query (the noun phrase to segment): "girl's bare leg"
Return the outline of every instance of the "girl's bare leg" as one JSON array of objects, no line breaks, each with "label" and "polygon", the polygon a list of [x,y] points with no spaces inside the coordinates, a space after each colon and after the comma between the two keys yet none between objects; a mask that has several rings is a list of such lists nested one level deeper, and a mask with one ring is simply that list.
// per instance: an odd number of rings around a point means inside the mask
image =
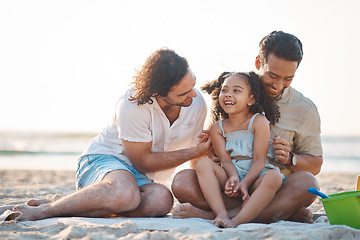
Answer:
[{"label": "girl's bare leg", "polygon": [[276,193],[280,188],[282,184],[282,176],[278,171],[274,170],[270,170],[255,181],[253,185],[250,190],[251,194],[249,199],[244,205],[238,214],[230,221],[227,221],[220,224],[224,227],[235,227],[240,224],[247,223],[251,221],[259,215],[271,202]]},{"label": "girl's bare leg", "polygon": [[[311,205],[316,198],[315,195],[308,193],[307,189],[310,187],[314,187],[319,188],[319,184],[313,174],[303,171],[293,173],[287,177],[271,203],[260,215],[255,218],[252,222],[267,223],[275,222],[281,220],[288,220],[308,223],[312,223],[312,214],[310,210],[305,208]],[[179,208],[182,211],[173,211],[173,216],[176,215],[176,218],[180,218],[197,217],[207,219],[213,219],[215,215],[211,218],[209,216],[211,211],[200,189],[195,170],[191,169],[185,169],[175,175],[172,185],[172,190],[175,196],[181,204]],[[238,215],[235,208],[241,205],[241,202],[235,199],[225,198],[224,200],[227,207],[234,210],[229,212],[230,217]],[[195,209],[203,210],[201,211],[192,211]]]},{"label": "girl's bare leg", "polygon": [[229,219],[227,211],[224,203],[222,194],[223,188],[228,178],[226,172],[222,167],[215,163],[211,160],[207,158],[203,158],[198,161],[196,167],[196,171],[198,178],[200,187],[203,193],[206,200],[213,211],[216,215],[215,219],[210,222],[219,227],[220,222],[223,220]]}]

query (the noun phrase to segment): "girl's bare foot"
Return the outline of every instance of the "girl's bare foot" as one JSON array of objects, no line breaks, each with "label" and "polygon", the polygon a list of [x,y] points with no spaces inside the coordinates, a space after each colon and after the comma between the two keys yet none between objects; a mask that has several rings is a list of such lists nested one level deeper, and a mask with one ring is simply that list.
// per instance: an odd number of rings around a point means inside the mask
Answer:
[{"label": "girl's bare foot", "polygon": [[223,219],[222,217],[218,216],[216,218],[210,221],[210,223],[218,227],[222,227],[221,224],[221,223]]},{"label": "girl's bare foot", "polygon": [[220,224],[221,227],[228,228],[236,228],[237,226],[231,219],[227,218],[228,219],[221,219]]},{"label": "girl's bare foot", "polygon": [[195,207],[189,203],[183,203],[181,204],[177,204],[172,211],[172,217],[175,218],[201,218],[211,220],[215,218],[215,216],[213,212],[206,211]]}]

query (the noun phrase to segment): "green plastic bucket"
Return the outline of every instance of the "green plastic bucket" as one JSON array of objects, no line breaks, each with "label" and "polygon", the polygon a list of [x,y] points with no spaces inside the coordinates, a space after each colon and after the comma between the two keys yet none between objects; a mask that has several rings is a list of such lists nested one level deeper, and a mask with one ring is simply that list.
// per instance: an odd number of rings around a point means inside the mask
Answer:
[{"label": "green plastic bucket", "polygon": [[330,198],[321,198],[326,214],[329,220],[330,224],[335,225],[346,225],[360,230],[360,191],[349,191],[351,192],[346,192],[334,194],[329,195]]}]

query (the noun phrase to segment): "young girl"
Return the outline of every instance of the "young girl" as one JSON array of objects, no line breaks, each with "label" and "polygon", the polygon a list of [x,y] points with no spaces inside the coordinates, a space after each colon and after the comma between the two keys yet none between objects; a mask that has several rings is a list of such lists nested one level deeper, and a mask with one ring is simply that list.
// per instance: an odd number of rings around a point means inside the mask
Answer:
[{"label": "young girl", "polygon": [[[208,203],[217,217],[211,223],[221,227],[235,227],[240,224],[249,222],[261,213],[270,203],[275,194],[281,186],[283,178],[278,168],[270,164],[267,159],[267,155],[271,156],[275,155],[270,144],[270,133],[269,122],[274,125],[280,116],[278,109],[273,100],[268,98],[262,87],[259,78],[254,72],[246,73],[237,72],[233,73],[224,72],[217,80],[205,85],[202,89],[209,93],[217,103],[214,111],[216,119],[223,118],[211,126],[210,135],[215,153],[221,162],[221,166],[207,158],[200,159],[196,167],[196,171],[201,189]],[[222,191],[229,197],[241,197],[243,203],[240,211],[234,218],[230,219],[223,200]],[[266,117],[260,113],[265,112]]]}]

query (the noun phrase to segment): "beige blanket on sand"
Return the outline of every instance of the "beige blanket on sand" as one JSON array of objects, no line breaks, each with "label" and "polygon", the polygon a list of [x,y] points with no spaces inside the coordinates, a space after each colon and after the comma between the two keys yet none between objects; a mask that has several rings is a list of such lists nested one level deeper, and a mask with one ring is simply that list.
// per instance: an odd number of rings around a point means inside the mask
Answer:
[{"label": "beige blanket on sand", "polygon": [[7,236],[30,238],[37,236],[37,238],[66,239],[78,238],[83,239],[191,239],[267,239],[265,238],[277,239],[360,239],[360,231],[346,226],[335,225],[331,225],[327,222],[322,221],[320,216],[318,221],[313,224],[309,224],[286,221],[281,221],[270,224],[256,224],[252,223],[239,225],[236,229],[229,229],[219,228],[213,225],[207,220],[198,218],[180,219],[174,219],[170,216],[162,218],[89,218],[77,217],[55,218],[33,221],[17,222],[13,220],[5,222],[4,218],[12,212],[8,211],[1,216],[0,231],[4,228],[8,228],[18,233]]}]

